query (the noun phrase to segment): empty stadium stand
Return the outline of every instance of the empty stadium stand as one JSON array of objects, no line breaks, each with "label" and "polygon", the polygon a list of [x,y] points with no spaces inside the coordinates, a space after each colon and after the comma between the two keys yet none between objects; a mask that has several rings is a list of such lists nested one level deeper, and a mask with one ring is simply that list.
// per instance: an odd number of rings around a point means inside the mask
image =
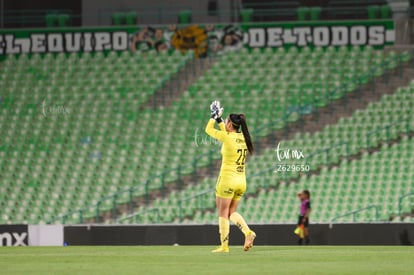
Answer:
[{"label": "empty stadium stand", "polygon": [[[342,170],[349,174],[346,180],[351,183],[354,179],[366,187],[367,174],[380,175],[385,172],[388,176],[377,184],[388,184],[388,188],[397,182],[405,181],[398,193],[394,192],[392,196],[384,198],[391,204],[368,208],[378,210],[378,215],[374,219],[386,221],[398,213],[397,205],[399,197],[411,192],[414,187],[411,182],[412,172],[409,168],[411,155],[412,139],[409,138],[414,130],[413,111],[413,99],[414,83],[409,86],[397,89],[393,95],[384,95],[379,102],[369,104],[365,110],[357,110],[351,117],[341,119],[336,125],[327,125],[323,130],[313,134],[305,133],[298,133],[292,140],[280,141],[283,147],[292,149],[297,148],[305,152],[306,158],[302,160],[292,159],[282,163],[289,165],[309,165],[311,171],[317,172],[326,177],[319,177],[320,186],[315,187],[314,175],[309,178],[304,177],[300,178],[300,186],[288,183],[292,180],[296,180],[305,173],[293,172],[275,172],[278,162],[274,148],[265,149],[259,156],[251,158],[248,168],[250,173],[248,193],[255,195],[250,209],[247,203],[241,206],[242,211],[250,215],[249,220],[260,222],[267,222],[279,221],[287,222],[292,220],[294,208],[295,192],[306,186],[312,190],[318,191],[326,188],[326,184],[334,184],[339,183],[336,177],[344,177]],[[133,215],[124,214],[119,221],[125,223],[136,222],[167,222],[183,220],[190,222],[214,222],[215,212],[205,214],[204,209],[214,209],[214,197],[212,188],[216,178],[207,178],[197,185],[190,185],[181,192],[174,192],[165,198],[160,198],[151,203],[149,207],[142,207]],[[356,203],[352,203],[352,197],[347,198],[349,205],[339,205],[334,210],[324,205],[325,212],[316,214],[315,219],[320,222],[326,222],[345,211],[357,210],[371,205],[367,194]],[[377,162],[389,154],[395,154],[403,152],[399,163],[390,165],[393,161],[384,161],[384,166],[372,164],[371,168],[364,163],[359,163],[357,157],[368,162]],[[263,194],[273,194],[268,198],[272,203],[264,203],[268,208],[264,206],[257,208],[257,200],[263,200]],[[403,139],[402,151],[398,145],[392,146],[396,151],[387,150],[391,141]],[[378,148],[381,144],[385,144],[380,153],[371,156],[367,153],[373,148]],[[329,201],[343,201],[343,193],[338,192],[335,196],[331,195]],[[339,172],[326,169],[331,165],[340,165]],[[291,194],[290,199],[283,193],[278,192],[287,188]],[[358,217],[358,221],[369,221],[368,216],[373,220],[372,210],[365,220]],[[352,173],[348,173],[348,165],[352,165],[352,169],[359,167]],[[271,188],[270,193],[258,190]],[[318,199],[322,200],[326,197],[324,192]],[[404,211],[409,212],[409,203]],[[332,192],[337,189],[333,185]],[[372,178],[378,179],[378,175]],[[285,205],[286,209],[280,209]],[[396,165],[401,168],[395,169]],[[379,173],[382,168],[384,172]]]},{"label": "empty stadium stand", "polygon": [[[32,222],[45,221],[63,212],[88,205],[95,200],[99,200],[104,194],[133,183],[136,168],[144,163],[141,176],[145,178],[151,174],[151,170],[163,168],[163,163],[158,165],[151,150],[147,155],[141,152],[143,143],[149,139],[147,145],[153,142],[154,137],[142,131],[151,124],[157,128],[162,119],[139,109],[162,85],[164,81],[177,72],[187,62],[192,59],[192,55],[183,56],[179,53],[170,55],[138,54],[123,53],[119,56],[114,52],[105,56],[99,53],[94,55],[84,54],[33,55],[10,56],[4,61],[0,69],[1,111],[0,119],[2,127],[1,147],[2,194],[9,194],[6,199],[1,201],[3,207],[1,218],[3,222],[17,221],[22,222]],[[140,116],[142,121],[137,128],[136,122]]]},{"label": "empty stadium stand", "polygon": [[[129,222],[128,213],[119,207],[130,204],[138,212],[154,211],[164,223],[194,215],[200,205],[190,203],[188,208],[172,207],[188,197],[207,208],[211,208],[211,200],[192,196],[213,186],[211,178],[204,178],[201,185],[187,186],[181,191],[166,192],[172,183],[180,182],[183,176],[190,176],[221,157],[217,152],[218,144],[206,139],[203,133],[211,98],[218,98],[234,112],[245,111],[253,130],[261,128],[256,137],[265,137],[275,130],[279,130],[319,108],[323,108],[366,85],[375,78],[383,77],[387,71],[396,69],[400,61],[408,61],[411,57],[366,47],[314,49],[293,47],[287,50],[281,48],[230,53],[220,58],[182,94],[165,107],[151,108],[153,98],[194,56],[190,53],[184,56],[177,52],[171,54],[137,53],[56,54],[8,56],[0,65],[0,122],[2,126],[0,150],[2,190],[0,219],[2,223],[42,223],[51,222],[76,223],[87,220],[115,222],[120,211],[122,220]],[[360,118],[356,113],[351,121],[345,119],[339,123],[307,138],[297,137],[288,146],[301,146],[313,152],[325,143],[321,139],[352,141],[349,153],[354,154],[364,147],[364,134],[378,126],[385,126],[395,123],[395,118],[404,120],[413,106],[396,99],[396,105],[385,105],[373,110],[375,118],[367,116],[368,108]],[[252,171],[262,171],[271,161],[272,148],[251,159]],[[402,125],[391,129],[389,140],[407,130]],[[400,111],[392,116],[381,110],[397,106]],[[328,163],[344,158],[344,152],[342,148]],[[150,192],[156,199],[148,206],[142,207]],[[261,184],[252,179],[252,191],[258,189]],[[377,145],[380,140],[372,138],[368,147]],[[322,165],[316,159],[312,159],[311,167]],[[275,177],[275,182],[288,179]],[[360,131],[352,131],[355,124]]]}]

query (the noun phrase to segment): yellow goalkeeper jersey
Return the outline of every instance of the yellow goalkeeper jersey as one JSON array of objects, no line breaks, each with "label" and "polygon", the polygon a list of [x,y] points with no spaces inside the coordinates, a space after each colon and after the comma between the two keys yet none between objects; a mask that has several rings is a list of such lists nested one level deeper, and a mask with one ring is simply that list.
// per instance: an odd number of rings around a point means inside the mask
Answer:
[{"label": "yellow goalkeeper jersey", "polygon": [[215,123],[215,119],[210,119],[207,125],[205,130],[207,134],[213,138],[218,140],[222,142],[221,155],[222,153],[222,162],[220,172],[220,176],[221,180],[226,181],[236,182],[245,181],[245,168],[246,158],[248,150],[244,137],[242,133],[230,132],[225,131],[225,125],[223,122],[219,123],[220,131],[214,127]]}]

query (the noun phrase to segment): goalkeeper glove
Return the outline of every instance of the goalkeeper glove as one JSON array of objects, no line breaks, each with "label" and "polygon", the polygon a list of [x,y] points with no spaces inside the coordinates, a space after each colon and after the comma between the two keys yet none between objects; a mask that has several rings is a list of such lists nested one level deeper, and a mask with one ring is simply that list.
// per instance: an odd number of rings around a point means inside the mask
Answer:
[{"label": "goalkeeper glove", "polygon": [[211,116],[211,118],[215,119],[218,123],[222,122],[221,116],[222,116],[224,110],[225,109],[220,106],[220,102],[216,100],[215,101],[214,100],[210,106]]}]

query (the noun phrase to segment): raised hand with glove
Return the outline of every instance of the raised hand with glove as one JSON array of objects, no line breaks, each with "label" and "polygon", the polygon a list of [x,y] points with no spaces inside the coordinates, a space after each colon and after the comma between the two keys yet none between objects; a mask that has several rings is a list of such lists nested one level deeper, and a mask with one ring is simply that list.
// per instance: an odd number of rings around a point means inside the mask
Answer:
[{"label": "raised hand with glove", "polygon": [[222,117],[221,119],[224,109],[220,104],[220,103],[221,102],[216,100],[212,102],[210,106],[211,116],[211,118],[215,119],[217,122],[218,123],[222,122]]}]

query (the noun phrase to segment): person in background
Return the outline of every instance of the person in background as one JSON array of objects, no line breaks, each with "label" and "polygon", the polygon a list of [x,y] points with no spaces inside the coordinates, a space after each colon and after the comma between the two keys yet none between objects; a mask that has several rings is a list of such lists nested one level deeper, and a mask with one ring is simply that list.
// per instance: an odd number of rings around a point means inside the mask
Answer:
[{"label": "person in background", "polygon": [[135,33],[132,39],[130,48],[132,52],[139,51],[148,51],[154,48],[154,43],[152,39],[153,33],[154,35],[155,30],[149,27],[146,27],[139,31],[139,32]]},{"label": "person in background", "polygon": [[300,211],[298,221],[298,226],[299,226],[303,225],[304,229],[304,237],[299,239],[297,244],[302,245],[304,240],[306,245],[310,244],[309,231],[309,217],[311,210],[310,191],[308,190],[302,190],[304,191],[298,193],[297,195],[300,200]]},{"label": "person in background", "polygon": [[156,42],[154,48],[155,46],[155,50],[157,51],[157,53],[165,51],[168,51],[169,50],[167,44],[161,41],[157,41],[159,42]]},{"label": "person in background", "polygon": [[223,28],[224,36],[223,34],[222,40],[222,44],[223,52],[227,52],[236,51],[240,50],[243,46],[243,35],[241,31],[236,27],[232,25],[228,25]]},{"label": "person in background", "polygon": [[163,29],[159,28],[160,29],[156,29],[154,33],[154,38],[155,42],[165,42],[164,32]]},{"label": "person in background", "polygon": [[226,34],[224,37],[223,42],[223,48],[224,52],[237,51],[241,49],[242,48],[242,44],[239,40],[237,36],[235,35]]}]

